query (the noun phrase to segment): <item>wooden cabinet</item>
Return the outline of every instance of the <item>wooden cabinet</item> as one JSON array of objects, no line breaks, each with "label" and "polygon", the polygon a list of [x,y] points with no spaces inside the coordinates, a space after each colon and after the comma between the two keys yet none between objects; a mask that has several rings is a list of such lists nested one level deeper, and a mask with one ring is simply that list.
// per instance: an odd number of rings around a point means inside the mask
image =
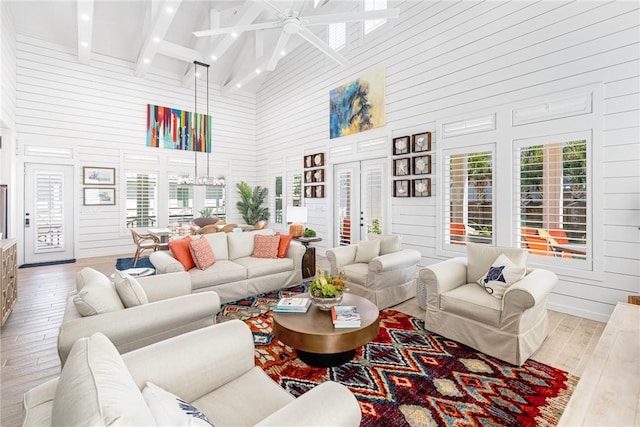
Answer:
[{"label": "wooden cabinet", "polygon": [[0,240],[0,277],[2,293],[2,300],[1,304],[2,316],[1,324],[3,325],[10,314],[17,300],[17,251],[16,240],[12,239]]}]

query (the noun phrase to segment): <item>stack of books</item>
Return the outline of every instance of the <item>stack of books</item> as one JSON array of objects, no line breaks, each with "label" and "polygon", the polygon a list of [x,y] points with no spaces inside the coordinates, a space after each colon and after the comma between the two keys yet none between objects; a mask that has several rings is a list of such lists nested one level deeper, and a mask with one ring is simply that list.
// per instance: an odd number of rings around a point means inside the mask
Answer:
[{"label": "stack of books", "polygon": [[309,298],[293,297],[287,298],[281,298],[273,310],[275,312],[302,313],[306,312],[309,307],[311,302]]},{"label": "stack of books", "polygon": [[333,323],[335,328],[356,328],[361,326],[361,318],[356,306],[332,306],[331,312]]}]

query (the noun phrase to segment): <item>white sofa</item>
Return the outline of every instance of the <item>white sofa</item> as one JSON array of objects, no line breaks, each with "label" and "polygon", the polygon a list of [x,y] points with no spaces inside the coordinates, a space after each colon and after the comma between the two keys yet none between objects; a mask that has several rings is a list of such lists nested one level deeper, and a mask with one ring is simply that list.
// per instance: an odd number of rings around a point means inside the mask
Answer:
[{"label": "white sofa", "polygon": [[375,304],[380,310],[400,303],[416,296],[416,267],[421,257],[420,253],[413,249],[402,249],[400,236],[369,234],[367,241],[356,244],[334,248],[327,250],[326,255],[330,263],[331,274],[335,275],[342,270],[349,292],[363,297]]},{"label": "white sofa", "polygon": [[[215,256],[216,262],[204,271],[194,267],[189,270],[193,292],[214,291],[218,294],[222,303],[234,301],[251,296],[299,284],[302,282],[302,258],[306,249],[299,243],[292,240],[285,258],[256,258],[252,256],[254,249],[254,238],[255,234],[266,235],[273,235],[274,231],[269,229],[237,233],[219,233],[205,234],[200,237],[208,240]],[[176,259],[172,255],[170,251],[159,251],[151,254],[150,259],[158,274],[173,272],[184,271],[184,266]]]},{"label": "white sofa", "polygon": [[[525,249],[474,244],[467,244],[467,258],[453,258],[421,269],[419,275],[426,288],[426,303],[425,326],[428,330],[476,349],[482,352],[515,365],[521,365],[541,346],[548,333],[547,297],[559,280],[553,272],[542,269],[526,269],[527,253]],[[513,263],[527,273],[524,277],[507,287],[501,299],[492,296],[476,282],[483,276],[502,253]]]},{"label": "white sofa", "polygon": [[74,346],[60,376],[30,390],[24,395],[25,426],[95,426],[109,425],[132,426],[171,425],[206,425],[200,416],[204,415],[216,427],[235,426],[359,426],[361,419],[360,407],[352,393],[343,385],[328,380],[295,399],[255,365],[253,336],[247,325],[237,319],[164,340],[121,356],[104,335],[98,334],[79,340]]},{"label": "white sofa", "polygon": [[[77,290],[69,295],[62,323],[59,328],[58,343],[58,353],[63,366],[76,339],[89,336],[96,332],[104,333],[113,343],[119,352],[124,353],[158,341],[211,325],[215,322],[215,315],[220,311],[220,299],[214,292],[192,295],[189,274],[184,272],[155,276],[143,277],[136,279],[145,295],[139,295],[146,300],[140,305],[126,308],[112,282],[107,276],[90,268],[85,268],[76,275]],[[98,314],[83,316],[76,305],[78,293],[83,294],[83,305]]]}]

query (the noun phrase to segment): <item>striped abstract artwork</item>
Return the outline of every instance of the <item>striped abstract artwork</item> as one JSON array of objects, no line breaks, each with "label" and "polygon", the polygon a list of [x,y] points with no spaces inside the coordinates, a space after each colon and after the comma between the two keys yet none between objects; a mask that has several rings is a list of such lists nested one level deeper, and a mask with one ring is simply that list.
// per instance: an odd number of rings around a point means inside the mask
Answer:
[{"label": "striped abstract artwork", "polygon": [[154,147],[165,148],[189,151],[211,152],[212,126],[212,117],[204,114],[195,114],[192,112],[166,107],[147,104],[147,146]]}]

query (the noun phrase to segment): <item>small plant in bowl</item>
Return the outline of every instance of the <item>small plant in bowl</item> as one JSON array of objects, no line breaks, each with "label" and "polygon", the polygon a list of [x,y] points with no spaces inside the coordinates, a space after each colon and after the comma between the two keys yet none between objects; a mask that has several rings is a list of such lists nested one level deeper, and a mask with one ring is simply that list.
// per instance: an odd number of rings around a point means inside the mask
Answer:
[{"label": "small plant in bowl", "polygon": [[317,306],[321,310],[327,311],[331,309],[331,306],[339,305],[342,300],[344,292],[348,290],[345,286],[344,280],[342,278],[343,272],[339,271],[338,275],[332,275],[327,271],[318,270],[317,276],[311,283],[309,289],[312,303]]}]

